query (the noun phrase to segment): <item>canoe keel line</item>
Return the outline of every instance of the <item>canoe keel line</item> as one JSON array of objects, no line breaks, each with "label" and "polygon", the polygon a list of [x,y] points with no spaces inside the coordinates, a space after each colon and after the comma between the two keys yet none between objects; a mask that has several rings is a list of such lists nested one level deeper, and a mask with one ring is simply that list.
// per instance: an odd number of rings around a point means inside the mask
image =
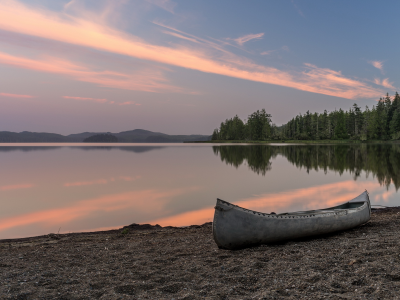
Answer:
[{"label": "canoe keel line", "polygon": [[366,190],[362,194],[348,202],[334,207],[318,210],[304,211],[279,214],[272,214],[262,213],[246,209],[232,204],[221,199],[217,199],[213,223],[213,233],[214,239],[219,248],[228,249],[237,249],[257,245],[310,236],[320,235],[352,228],[367,222],[370,218],[371,212],[371,206],[368,193]]}]

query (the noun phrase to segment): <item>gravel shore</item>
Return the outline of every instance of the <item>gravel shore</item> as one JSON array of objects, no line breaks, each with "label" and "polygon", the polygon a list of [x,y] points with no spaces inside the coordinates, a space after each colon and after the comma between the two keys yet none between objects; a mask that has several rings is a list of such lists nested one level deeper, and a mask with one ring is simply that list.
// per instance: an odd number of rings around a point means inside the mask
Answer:
[{"label": "gravel shore", "polygon": [[123,229],[96,233],[54,234],[38,237],[14,240],[0,240],[0,299],[195,299],[396,299],[400,299],[400,208],[373,210],[371,221],[354,229],[325,236],[233,251],[219,249],[213,241],[211,223],[181,228],[140,225],[132,225]]}]

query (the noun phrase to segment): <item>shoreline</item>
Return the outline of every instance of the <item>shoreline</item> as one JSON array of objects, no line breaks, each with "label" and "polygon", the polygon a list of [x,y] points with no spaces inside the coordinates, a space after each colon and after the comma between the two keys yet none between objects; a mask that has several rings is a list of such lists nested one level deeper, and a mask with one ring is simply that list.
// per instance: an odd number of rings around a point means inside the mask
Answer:
[{"label": "shoreline", "polygon": [[53,234],[37,237],[0,241],[0,299],[174,299],[178,300],[205,299],[307,299],[395,299],[400,291],[400,245],[398,238],[400,231],[400,207],[374,209],[370,221],[356,228],[323,236],[295,240],[232,251],[219,249],[213,241],[211,223],[181,227],[167,227],[133,224],[117,230],[87,233]]},{"label": "shoreline", "polygon": [[376,140],[363,141],[357,140],[273,140],[259,141],[225,140],[217,140],[213,141],[207,141],[185,142],[182,143],[192,143],[203,144],[201,143],[210,144],[226,144],[224,143],[234,144],[238,143],[239,144],[280,144],[285,143],[293,145],[294,144],[324,144],[322,145],[331,144],[399,144],[400,140],[390,140],[386,141]]},{"label": "shoreline", "polygon": [[139,224],[135,223],[121,227],[122,228],[115,229],[95,231],[69,232],[71,233],[51,233],[37,236],[17,238],[5,239],[0,239],[0,246],[2,243],[25,242],[33,242],[38,239],[44,239],[49,237],[59,239],[63,237],[80,236],[90,235],[113,234],[125,234],[120,232],[126,229],[130,231],[154,230],[161,229],[182,229],[196,227],[200,227],[206,225],[212,224],[212,222],[207,222],[201,225],[191,225],[178,227],[172,226],[165,226],[163,227],[157,224],[156,225],[146,224]]},{"label": "shoreline", "polygon": [[[176,226],[165,226],[146,224],[140,224],[134,223],[122,227],[117,229],[94,231],[71,232],[69,233],[52,233],[36,236],[18,238],[4,239],[0,239],[0,247],[2,243],[19,243],[34,242],[35,240],[39,240],[48,238],[59,239],[66,237],[91,235],[114,234],[126,234],[122,231],[127,230],[129,231],[126,233],[135,232],[149,230],[159,230],[174,229],[178,230],[182,229],[199,228],[206,226],[212,226],[212,222],[207,222],[200,225]],[[396,207],[371,208],[372,215],[377,212],[382,212],[393,209],[400,209],[400,205]]]}]

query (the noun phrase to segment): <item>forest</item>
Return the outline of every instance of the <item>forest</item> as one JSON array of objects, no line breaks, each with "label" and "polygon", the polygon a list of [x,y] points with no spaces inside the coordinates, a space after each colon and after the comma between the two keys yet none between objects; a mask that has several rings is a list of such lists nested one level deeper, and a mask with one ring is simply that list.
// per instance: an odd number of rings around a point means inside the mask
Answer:
[{"label": "forest", "polygon": [[285,124],[279,127],[272,123],[271,115],[267,113],[265,109],[259,110],[249,115],[247,120],[242,120],[237,116],[222,122],[219,128],[214,130],[212,137],[213,141],[239,140],[246,141],[281,140],[357,140],[361,141],[374,140],[400,140],[400,97],[397,91],[393,97],[388,94],[377,102],[371,109],[367,106],[363,111],[356,103],[347,111],[341,109],[330,112],[326,110],[322,113],[311,113],[308,110],[304,115],[300,114],[295,117]]}]

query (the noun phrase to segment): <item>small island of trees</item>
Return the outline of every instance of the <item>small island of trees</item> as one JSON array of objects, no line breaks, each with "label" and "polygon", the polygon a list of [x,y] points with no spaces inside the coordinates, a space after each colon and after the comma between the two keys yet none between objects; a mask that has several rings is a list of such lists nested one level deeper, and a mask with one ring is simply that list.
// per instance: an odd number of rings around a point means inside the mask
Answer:
[{"label": "small island of trees", "polygon": [[213,141],[239,140],[246,141],[281,140],[358,140],[362,141],[373,140],[400,140],[400,97],[397,91],[392,100],[388,93],[385,98],[380,98],[376,106],[371,109],[367,106],[363,112],[356,103],[347,112],[341,109],[330,112],[326,110],[322,113],[310,113],[308,110],[304,115],[300,114],[295,117],[285,124],[279,127],[272,123],[271,116],[264,109],[258,110],[249,116],[247,120],[243,121],[237,116],[222,122],[219,128],[214,130],[212,137]]}]

